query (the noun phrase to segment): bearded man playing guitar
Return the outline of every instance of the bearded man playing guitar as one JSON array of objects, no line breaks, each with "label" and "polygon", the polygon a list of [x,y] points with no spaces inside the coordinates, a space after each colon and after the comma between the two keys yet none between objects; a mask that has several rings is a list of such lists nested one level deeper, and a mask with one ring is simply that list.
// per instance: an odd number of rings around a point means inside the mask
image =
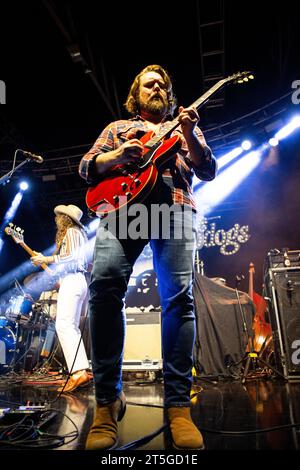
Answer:
[{"label": "bearded man playing guitar", "polygon": [[[107,215],[115,203],[116,212],[122,208],[120,202],[122,193],[129,203],[142,201],[149,208],[155,203],[172,205],[180,209],[170,213],[168,222],[170,230],[168,238],[152,232],[148,238],[120,238],[116,232],[108,235],[104,217],[99,226],[96,239],[89,305],[96,406],[93,423],[89,432],[86,445],[87,449],[111,449],[117,446],[117,421],[123,418],[125,410],[125,398],[122,388],[122,357],[124,342],[124,298],[134,263],[149,240],[153,252],[154,266],[157,275],[162,308],[162,337],[163,351],[164,401],[166,414],[170,427],[173,446],[178,449],[200,449],[204,447],[202,435],[191,419],[190,410],[190,393],[192,381],[193,349],[195,334],[195,317],[192,291],[195,245],[195,218],[196,206],[192,196],[192,180],[194,173],[202,180],[212,180],[216,173],[216,162],[197,124],[199,117],[196,107],[180,108],[175,128],[170,131],[170,138],[157,146],[156,136],[169,133],[170,119],[176,104],[169,75],[160,65],[152,65],[143,69],[133,81],[125,106],[132,119],[113,122],[105,128],[91,149],[82,159],[80,165],[80,175],[92,186],[102,180],[102,188],[106,188],[99,197],[97,186],[88,190],[87,205],[99,215]],[[162,161],[158,157],[155,165],[148,161],[149,142],[155,144]],[[142,191],[138,190],[144,183],[144,169],[151,186]],[[176,229],[184,224],[184,230],[180,238],[175,236]],[[182,208],[186,209],[182,218]],[[140,169],[136,166],[142,162]]]}]

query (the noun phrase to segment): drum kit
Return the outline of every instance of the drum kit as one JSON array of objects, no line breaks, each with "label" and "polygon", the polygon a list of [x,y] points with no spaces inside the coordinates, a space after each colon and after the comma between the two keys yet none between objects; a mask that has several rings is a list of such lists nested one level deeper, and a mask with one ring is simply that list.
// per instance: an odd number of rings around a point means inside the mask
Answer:
[{"label": "drum kit", "polygon": [[5,374],[11,372],[21,373],[36,370],[44,365],[45,361],[49,358],[57,343],[55,332],[55,324],[57,297],[57,291],[52,291],[42,292],[38,300],[34,301],[30,294],[25,293],[18,283],[18,294],[12,295],[6,304],[2,304],[0,311],[0,374]]}]

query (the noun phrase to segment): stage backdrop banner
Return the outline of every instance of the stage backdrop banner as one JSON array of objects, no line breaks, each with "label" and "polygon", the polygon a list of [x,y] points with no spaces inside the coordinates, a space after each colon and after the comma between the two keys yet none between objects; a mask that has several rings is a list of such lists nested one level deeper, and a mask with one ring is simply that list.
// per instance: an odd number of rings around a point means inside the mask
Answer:
[{"label": "stage backdrop banner", "polygon": [[[194,353],[194,364],[197,374],[204,376],[217,376],[230,377],[232,372],[236,373],[240,371],[242,366],[246,364],[241,364],[237,367],[227,368],[231,365],[241,360],[245,356],[247,347],[247,337],[243,327],[243,318],[239,307],[235,289],[230,288],[218,281],[210,279],[195,272],[194,289],[194,295],[197,332]],[[252,326],[255,312],[255,307],[251,299],[246,293],[239,291],[240,303],[244,312],[248,333],[253,334]]]}]

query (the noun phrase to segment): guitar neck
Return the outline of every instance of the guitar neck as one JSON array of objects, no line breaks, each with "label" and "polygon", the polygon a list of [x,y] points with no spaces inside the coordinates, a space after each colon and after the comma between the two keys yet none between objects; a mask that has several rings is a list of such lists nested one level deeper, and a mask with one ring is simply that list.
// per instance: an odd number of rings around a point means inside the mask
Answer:
[{"label": "guitar neck", "polygon": [[19,243],[26,252],[32,256],[36,255],[35,254],[35,252],[24,242],[19,242]]},{"label": "guitar neck", "polygon": [[254,292],[253,282],[254,274],[254,268],[253,264],[250,264],[249,275],[249,284],[248,293],[249,297],[253,300],[254,294],[253,296]]},{"label": "guitar neck", "polygon": [[[25,242],[21,242],[19,243],[22,247],[30,256],[33,256],[37,253],[29,247]],[[48,264],[42,263],[40,266],[46,271],[50,274],[54,273],[53,272],[47,265]]]},{"label": "guitar neck", "polygon": [[[163,131],[160,132],[153,137],[147,142],[146,147],[151,147],[155,145],[165,138],[168,135],[179,126],[179,116],[178,116],[172,120]],[[210,98],[214,94],[228,82],[224,79],[219,81],[192,104],[191,106],[199,110]]]}]

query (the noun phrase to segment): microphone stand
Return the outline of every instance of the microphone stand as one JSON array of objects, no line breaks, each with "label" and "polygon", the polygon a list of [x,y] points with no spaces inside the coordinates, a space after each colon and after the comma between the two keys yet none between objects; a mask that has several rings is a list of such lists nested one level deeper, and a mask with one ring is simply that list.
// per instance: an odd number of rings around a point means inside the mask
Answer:
[{"label": "microphone stand", "polygon": [[196,271],[197,273],[202,275],[203,277],[204,275],[204,264],[200,257],[200,253],[199,255],[200,249],[198,249],[200,248],[196,249],[195,259]]},{"label": "microphone stand", "polygon": [[0,183],[1,185],[5,185],[9,180],[16,170],[18,169],[27,163],[32,161],[33,160],[29,157],[27,158],[19,164],[12,170],[6,174],[1,177],[0,179]]}]

